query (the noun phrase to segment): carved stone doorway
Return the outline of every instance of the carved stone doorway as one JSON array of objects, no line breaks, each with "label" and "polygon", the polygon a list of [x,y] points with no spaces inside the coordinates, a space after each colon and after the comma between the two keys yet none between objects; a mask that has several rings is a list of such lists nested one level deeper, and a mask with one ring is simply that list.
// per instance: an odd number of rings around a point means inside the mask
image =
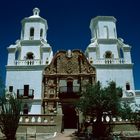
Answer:
[{"label": "carved stone doorway", "polygon": [[63,119],[64,129],[76,129],[77,127],[77,117],[76,113],[75,108],[73,105],[69,104],[63,104],[62,108],[63,112],[63,116],[64,114]]}]

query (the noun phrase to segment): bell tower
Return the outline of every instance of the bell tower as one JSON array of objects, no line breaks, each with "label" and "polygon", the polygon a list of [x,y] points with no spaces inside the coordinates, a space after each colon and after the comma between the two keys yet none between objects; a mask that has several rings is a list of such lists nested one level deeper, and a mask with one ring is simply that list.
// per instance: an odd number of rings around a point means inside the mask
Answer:
[{"label": "bell tower", "polygon": [[21,21],[22,26],[20,39],[16,41],[16,44],[8,46],[8,62],[6,68],[7,72],[6,73],[6,86],[8,90],[13,88],[12,92],[16,93],[18,98],[23,98],[23,104],[25,100],[26,97],[26,103],[22,105],[26,107],[26,114],[27,112],[27,107],[28,109],[28,113],[38,114],[41,113],[41,109],[42,77],[42,72],[46,66],[50,63],[53,57],[53,54],[52,47],[48,44],[47,39],[47,32],[48,28],[47,21],[39,15],[41,11],[37,8],[33,8],[33,15],[25,18]]},{"label": "bell tower", "polygon": [[[118,86],[122,87],[124,92],[124,96],[126,97],[126,91],[130,90],[134,90],[133,68],[133,64],[131,60],[131,46],[127,44],[124,43],[123,39],[117,37],[116,24],[116,20],[114,17],[110,16],[98,16],[94,18],[93,18],[90,23],[91,37],[91,41],[86,50],[86,54],[87,58],[92,65],[96,67],[97,77],[97,81],[101,82],[103,86],[106,86],[109,81],[115,81],[117,85]],[[134,99],[134,96],[131,98]]]},{"label": "bell tower", "polygon": [[90,60],[109,58],[114,58],[118,59],[119,57],[119,49],[117,45],[117,40],[116,23],[116,19],[114,17],[110,16],[98,16],[94,18],[93,18],[90,23],[91,37],[91,43],[88,47],[87,50],[89,57]]},{"label": "bell tower", "polygon": [[[37,60],[41,60],[41,63],[46,64],[44,63],[50,63],[52,56],[52,52],[53,54],[51,47],[47,42],[47,32],[48,28],[47,21],[41,17],[39,16],[40,10],[38,8],[34,8],[33,11],[33,15],[27,18],[25,18],[21,21],[22,25],[21,36],[21,41],[22,47],[19,52],[20,59],[29,59],[31,58]],[[46,61],[47,59],[47,62]]]}]

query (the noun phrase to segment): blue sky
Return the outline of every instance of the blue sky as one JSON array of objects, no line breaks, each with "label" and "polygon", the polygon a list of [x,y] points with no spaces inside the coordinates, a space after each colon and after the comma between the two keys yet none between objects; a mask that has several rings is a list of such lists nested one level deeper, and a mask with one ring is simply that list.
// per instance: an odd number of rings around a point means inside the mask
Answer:
[{"label": "blue sky", "polygon": [[20,38],[21,24],[21,20],[25,17],[32,16],[32,8],[37,7],[41,10],[40,15],[47,20],[49,28],[47,35],[48,42],[52,47],[55,52],[61,49],[80,49],[84,51],[89,43],[90,43],[91,35],[89,27],[90,21],[93,17],[100,16],[114,16],[117,20],[116,27],[117,25],[117,31],[118,37],[123,38],[125,43],[132,46],[132,60],[134,64],[134,75],[135,85],[136,89],[140,89],[140,58],[140,14],[139,1],[137,0],[130,1],[126,0],[66,0],[11,0],[13,1],[5,0],[1,0],[0,3],[1,8],[0,9],[0,72],[4,81],[5,77],[5,66],[7,62],[7,52],[6,48],[11,44],[14,44],[16,40]]}]

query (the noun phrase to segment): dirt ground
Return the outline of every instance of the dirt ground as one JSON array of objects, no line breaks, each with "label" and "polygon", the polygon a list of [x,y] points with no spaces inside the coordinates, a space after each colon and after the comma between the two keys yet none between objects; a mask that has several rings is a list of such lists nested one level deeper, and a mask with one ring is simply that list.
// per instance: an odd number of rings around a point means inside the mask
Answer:
[{"label": "dirt ground", "polygon": [[79,140],[79,138],[77,138],[74,134],[74,132],[77,130],[72,129],[68,129],[63,132],[65,133],[61,133],[57,134],[57,136],[51,140]]}]

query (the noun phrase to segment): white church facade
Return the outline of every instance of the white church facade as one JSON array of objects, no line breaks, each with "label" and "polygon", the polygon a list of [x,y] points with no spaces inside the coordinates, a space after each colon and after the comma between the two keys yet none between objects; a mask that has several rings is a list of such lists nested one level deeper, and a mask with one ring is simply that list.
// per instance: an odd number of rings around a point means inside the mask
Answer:
[{"label": "white church facade", "polygon": [[[116,18],[109,16],[98,16],[92,19],[90,24],[91,34],[91,41],[86,50],[84,54],[80,51],[71,51],[71,50],[64,52],[61,51],[53,55],[53,47],[51,47],[47,41],[47,30],[48,28],[47,21],[39,15],[40,10],[36,7],[33,11],[33,15],[29,17],[22,20],[21,38],[15,44],[8,47],[8,61],[6,67],[6,87],[9,93],[14,92],[18,98],[22,99],[23,103],[23,114],[45,114],[46,107],[53,104],[54,108],[61,108],[59,102],[61,98],[58,94],[65,90],[73,93],[82,90],[82,85],[79,81],[83,79],[87,80],[86,78],[93,83],[97,81],[101,82],[103,86],[106,86],[109,81],[115,81],[118,86],[122,87],[123,91],[123,99],[132,103],[133,104],[140,104],[138,94],[139,91],[135,90],[133,74],[133,64],[131,58],[131,47],[123,42],[123,39],[117,37],[116,22]],[[80,72],[74,71],[71,67],[73,65],[76,71],[77,65],[81,65],[79,66]],[[62,69],[62,73],[60,74],[61,63],[63,63]],[[84,73],[84,66],[88,66],[88,71],[86,67]],[[46,93],[45,87],[49,92],[50,93]],[[63,73],[64,66],[66,68]],[[47,85],[52,84],[50,87]],[[59,113],[64,111],[61,112],[59,109]]]}]

